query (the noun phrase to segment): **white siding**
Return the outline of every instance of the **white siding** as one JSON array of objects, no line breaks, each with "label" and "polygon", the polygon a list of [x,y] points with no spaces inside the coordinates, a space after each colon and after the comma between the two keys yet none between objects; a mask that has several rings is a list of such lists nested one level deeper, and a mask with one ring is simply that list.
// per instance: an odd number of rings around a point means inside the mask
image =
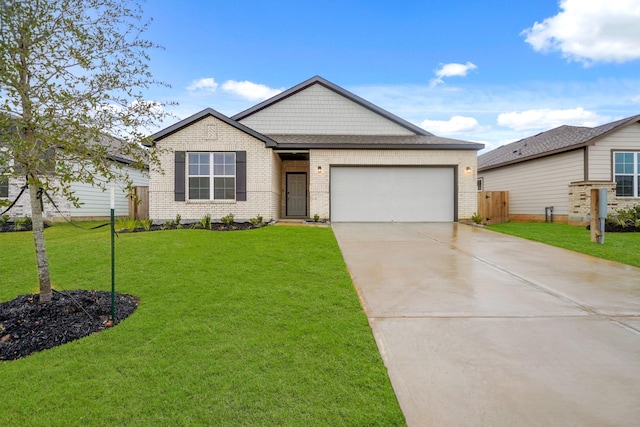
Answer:
[{"label": "white siding", "polygon": [[[110,184],[107,184],[107,190],[105,191],[98,187],[94,187],[89,184],[79,183],[73,183],[71,188],[75,196],[79,197],[79,201],[83,204],[78,208],[70,206],[71,217],[108,217],[110,214]],[[121,181],[114,184],[115,190],[115,207],[114,211],[116,216],[129,216],[128,206],[129,200],[127,196],[126,184]],[[125,167],[122,172],[126,171],[132,181],[134,186],[148,186],[149,182],[148,173],[136,169],[131,167]]]},{"label": "white siding", "polygon": [[479,172],[478,176],[484,179],[484,191],[509,191],[509,214],[514,215],[544,215],[545,207],[553,206],[555,215],[568,215],[568,186],[570,182],[580,181],[584,180],[583,163],[584,155],[582,149],[570,152],[517,164],[487,171]]},{"label": "white siding", "polygon": [[316,83],[302,91],[280,101],[240,121],[243,124],[263,134],[299,134],[322,135],[415,135],[411,131],[356,103]]},{"label": "white siding", "polygon": [[597,141],[595,145],[589,147],[589,181],[610,181],[613,179],[612,172],[612,151],[623,150],[640,150],[640,124],[634,123]]}]

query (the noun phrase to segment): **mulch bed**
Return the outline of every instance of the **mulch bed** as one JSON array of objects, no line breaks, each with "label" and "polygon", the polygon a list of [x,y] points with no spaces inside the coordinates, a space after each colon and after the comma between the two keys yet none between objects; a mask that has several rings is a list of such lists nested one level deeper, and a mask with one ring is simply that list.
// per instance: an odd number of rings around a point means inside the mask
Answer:
[{"label": "mulch bed", "polygon": [[139,227],[132,230],[126,229],[120,230],[116,230],[117,233],[130,233],[167,230],[182,229],[198,229],[214,231],[238,231],[259,228],[263,227],[265,225],[255,225],[249,222],[235,222],[228,225],[220,223],[212,223],[210,228],[204,228],[199,224],[171,225],[151,225],[149,229]]},{"label": "mulch bed", "polygon": [[[0,303],[0,360],[12,360],[21,358],[36,352],[58,346],[100,331],[110,326],[111,314],[111,292],[88,290],[73,290],[61,292],[54,291],[51,302],[39,304],[39,295],[23,295],[7,302]],[[130,295],[115,293],[116,323],[126,318],[135,311],[139,303],[138,298]]]},{"label": "mulch bed", "polygon": [[[605,223],[605,232],[640,232],[640,227],[630,226],[624,226],[624,227],[618,224],[610,223]],[[585,229],[590,230],[590,225],[587,225]]]},{"label": "mulch bed", "polygon": [[[16,227],[15,223],[13,222],[7,222],[0,224],[0,232],[15,232],[28,231],[32,231],[32,227],[31,223],[26,224]],[[51,225],[47,222],[44,222],[44,228],[47,228]]]}]

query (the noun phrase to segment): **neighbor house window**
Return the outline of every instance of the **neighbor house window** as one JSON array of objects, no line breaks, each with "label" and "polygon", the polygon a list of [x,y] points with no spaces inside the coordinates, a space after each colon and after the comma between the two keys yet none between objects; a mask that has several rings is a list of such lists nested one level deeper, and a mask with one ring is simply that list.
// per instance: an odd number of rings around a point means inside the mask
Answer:
[{"label": "neighbor house window", "polygon": [[640,197],[640,177],[640,152],[614,152],[614,180],[616,183],[616,196],[621,197]]},{"label": "neighbor house window", "polygon": [[8,183],[8,179],[6,178],[0,178],[0,198],[8,198],[9,188]]},{"label": "neighbor house window", "polygon": [[484,190],[484,182],[482,177],[477,179],[477,191],[481,192],[482,191]]},{"label": "neighbor house window", "polygon": [[193,152],[188,154],[188,164],[187,168],[188,182],[188,198],[191,200],[235,200],[236,190],[236,153],[232,152]]}]

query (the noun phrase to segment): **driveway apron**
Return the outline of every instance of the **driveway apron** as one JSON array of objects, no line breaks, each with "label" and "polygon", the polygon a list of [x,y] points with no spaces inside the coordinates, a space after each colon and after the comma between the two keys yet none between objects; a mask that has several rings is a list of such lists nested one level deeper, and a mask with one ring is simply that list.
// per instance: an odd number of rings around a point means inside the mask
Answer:
[{"label": "driveway apron", "polygon": [[408,426],[640,426],[640,269],[461,224],[450,223],[333,223],[333,229],[372,329]]}]

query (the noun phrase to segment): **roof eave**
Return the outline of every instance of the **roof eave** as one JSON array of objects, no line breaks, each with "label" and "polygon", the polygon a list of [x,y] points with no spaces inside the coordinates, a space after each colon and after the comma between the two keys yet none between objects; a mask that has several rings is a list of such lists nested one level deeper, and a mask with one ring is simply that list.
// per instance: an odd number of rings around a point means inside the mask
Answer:
[{"label": "roof eave", "polygon": [[569,146],[554,150],[536,154],[513,160],[493,165],[487,166],[478,166],[478,172],[481,172],[499,168],[516,164],[521,163],[532,160],[538,159],[576,150],[581,149],[589,145],[588,141],[582,143]]},{"label": "roof eave", "polygon": [[377,149],[390,150],[394,149],[401,150],[473,150],[477,151],[482,149],[485,145],[476,143],[462,144],[373,144],[351,143],[300,143],[278,143],[278,149]]}]

